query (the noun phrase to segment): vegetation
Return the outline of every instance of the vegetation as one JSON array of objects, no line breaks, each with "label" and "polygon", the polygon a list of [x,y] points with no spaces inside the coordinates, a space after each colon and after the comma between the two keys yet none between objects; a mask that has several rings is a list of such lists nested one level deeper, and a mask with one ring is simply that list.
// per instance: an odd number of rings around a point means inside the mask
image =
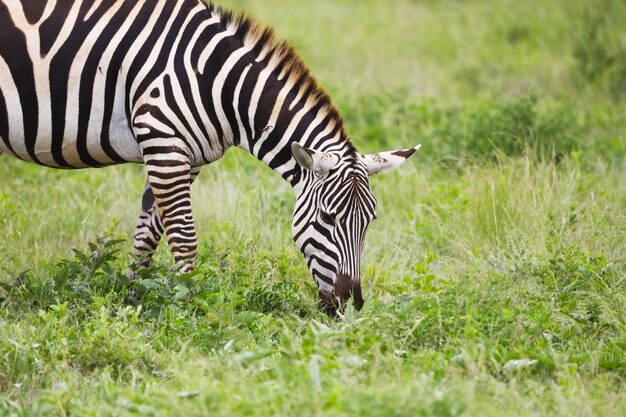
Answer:
[{"label": "vegetation", "polygon": [[140,165],[71,172],[36,167],[2,156],[0,170],[0,416],[172,416],[231,415],[500,416],[607,416],[626,416],[626,142],[626,3],[616,0],[530,2],[506,1],[319,1],[239,0],[223,2],[225,6],[248,10],[290,40],[334,98],[357,147],[364,152],[424,144],[409,164],[390,174],[371,179],[380,214],[368,233],[363,268],[365,308],[357,313],[350,304],[342,316],[333,320],[315,309],[315,286],[290,238],[290,221],[293,199],[288,183],[238,149],[202,172],[192,191],[200,240],[198,269],[182,277],[171,272],[172,257],[164,246],[155,255],[156,264],[131,281],[125,277],[144,178]]}]

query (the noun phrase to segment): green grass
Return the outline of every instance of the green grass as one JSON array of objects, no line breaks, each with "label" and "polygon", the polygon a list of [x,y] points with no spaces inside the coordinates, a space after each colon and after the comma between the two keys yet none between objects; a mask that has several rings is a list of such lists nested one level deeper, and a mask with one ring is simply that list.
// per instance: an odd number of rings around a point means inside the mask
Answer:
[{"label": "green grass", "polygon": [[357,146],[363,152],[424,144],[409,164],[390,174],[372,178],[372,188],[379,201],[378,218],[368,233],[362,273],[366,305],[359,313],[349,304],[343,316],[333,320],[315,309],[316,288],[291,240],[290,225],[293,197],[289,186],[262,164],[237,149],[203,171],[192,191],[200,244],[197,269],[191,276],[172,274],[173,259],[165,247],[158,249],[155,265],[130,282],[125,276],[144,179],[140,165],[71,172],[40,168],[3,156],[0,164],[0,416],[247,415],[502,416],[622,416],[626,414],[626,77],[626,39],[623,29],[626,7],[620,0],[531,2],[503,1],[309,1],[295,2],[242,0],[222,3],[248,10],[292,42],[333,97]]}]

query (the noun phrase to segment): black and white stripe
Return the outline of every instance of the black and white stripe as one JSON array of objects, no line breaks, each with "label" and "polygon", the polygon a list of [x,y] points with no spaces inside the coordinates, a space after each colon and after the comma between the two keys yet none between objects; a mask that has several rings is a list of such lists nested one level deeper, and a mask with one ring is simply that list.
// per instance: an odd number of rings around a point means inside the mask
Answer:
[{"label": "black and white stripe", "polygon": [[259,28],[253,21],[196,0],[58,0],[54,1],[0,0],[0,150],[28,162],[59,168],[99,167],[126,162],[142,162],[147,168],[147,181],[135,235],[135,253],[146,266],[164,231],[181,270],[191,269],[196,252],[196,237],[191,208],[190,186],[202,166],[219,159],[230,146],[239,146],[254,155],[292,183],[297,198],[293,221],[294,242],[302,251],[319,288],[322,301],[330,309],[353,293],[359,308],[361,304],[359,266],[365,230],[374,217],[375,202],[368,184],[368,175],[398,166],[418,148],[372,155],[359,155],[345,133],[341,118],[300,59],[285,42],[275,42],[272,30]]}]

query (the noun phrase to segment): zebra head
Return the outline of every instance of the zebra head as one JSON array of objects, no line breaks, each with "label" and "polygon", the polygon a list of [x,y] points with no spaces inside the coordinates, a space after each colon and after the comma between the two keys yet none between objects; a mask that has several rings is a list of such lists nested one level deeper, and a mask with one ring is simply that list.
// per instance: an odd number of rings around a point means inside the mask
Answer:
[{"label": "zebra head", "polygon": [[306,148],[294,142],[291,147],[292,155],[302,169],[300,181],[294,188],[296,195],[296,203],[292,223],[292,231],[295,244],[304,255],[308,267],[317,285],[320,305],[328,314],[334,314],[353,294],[355,308],[360,309],[364,303],[360,283],[360,263],[366,230],[376,215],[376,200],[372,193],[369,183],[369,176],[392,169],[400,165],[418,149],[420,145],[410,149],[379,153],[371,155],[361,155],[356,152],[342,154],[331,151],[323,152]]}]

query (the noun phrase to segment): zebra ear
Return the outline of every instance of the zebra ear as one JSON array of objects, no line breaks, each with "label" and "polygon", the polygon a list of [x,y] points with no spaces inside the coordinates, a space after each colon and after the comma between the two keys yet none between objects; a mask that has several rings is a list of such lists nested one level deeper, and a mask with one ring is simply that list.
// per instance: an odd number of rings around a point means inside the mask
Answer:
[{"label": "zebra ear", "polygon": [[390,170],[399,166],[407,159],[415,153],[422,145],[418,145],[408,149],[384,152],[368,155],[363,155],[364,160],[367,168],[368,174],[372,175]]},{"label": "zebra ear", "polygon": [[337,156],[312,149],[306,148],[295,142],[292,142],[291,149],[292,154],[297,163],[304,168],[322,174],[326,174],[337,164],[338,160]]}]

